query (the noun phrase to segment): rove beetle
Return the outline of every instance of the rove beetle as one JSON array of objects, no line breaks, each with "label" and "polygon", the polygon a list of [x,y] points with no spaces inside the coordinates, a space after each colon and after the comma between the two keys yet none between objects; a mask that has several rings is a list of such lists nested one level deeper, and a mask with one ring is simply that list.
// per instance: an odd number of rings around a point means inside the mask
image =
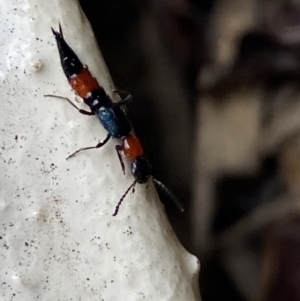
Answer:
[{"label": "rove beetle", "polygon": [[[130,190],[134,190],[136,183],[145,184],[152,175],[151,167],[146,157],[140,140],[135,136],[130,122],[121,107],[129,102],[133,97],[129,94],[118,103],[114,103],[99,84],[96,78],[92,76],[87,66],[82,64],[78,57],[65,40],[63,36],[61,25],[59,25],[59,32],[51,28],[56,40],[62,67],[71,87],[74,89],[75,93],[83,99],[84,103],[90,107],[90,111],[79,109],[72,101],[67,98],[53,95],[44,95],[47,97],[54,97],[67,100],[71,105],[81,113],[89,116],[96,115],[101,123],[108,133],[106,138],[95,146],[82,148],[70,155],[67,159],[73,157],[78,153],[84,150],[99,148],[106,144],[110,138],[122,139],[122,144],[115,147],[124,175],[125,173],[125,166],[122,157],[122,153],[131,160],[131,171],[134,181],[120,199],[115,209],[113,216],[117,215],[121,204]],[[181,212],[185,211],[180,203],[164,184],[152,177],[155,184],[170,197]],[[120,92],[114,91],[120,94],[120,96],[126,92]]]}]

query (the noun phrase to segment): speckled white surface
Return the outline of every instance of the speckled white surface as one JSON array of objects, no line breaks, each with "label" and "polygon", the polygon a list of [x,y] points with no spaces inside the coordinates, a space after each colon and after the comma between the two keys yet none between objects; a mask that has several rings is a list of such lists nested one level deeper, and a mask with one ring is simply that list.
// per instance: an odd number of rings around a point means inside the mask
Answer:
[{"label": "speckled white surface", "polygon": [[51,98],[43,98],[44,94],[53,93],[74,99],[74,95],[65,78],[61,68],[55,42],[49,27],[57,28],[60,21],[67,40],[110,94],[112,83],[95,45],[91,31],[76,1],[68,0],[26,0],[0,0],[0,81],[1,96],[0,125],[1,133],[0,168],[0,300],[115,300],[145,300],[162,301],[166,300],[191,301],[200,299],[197,282],[199,265],[198,260],[183,249],[170,227],[152,184],[136,186],[136,192],[128,195],[116,217],[112,217],[117,202],[132,181],[130,174],[123,176],[114,148],[116,141],[111,141],[102,149],[85,152],[66,162],[65,157],[78,148],[95,144],[107,135],[95,117],[87,117],[80,114],[64,101]]}]

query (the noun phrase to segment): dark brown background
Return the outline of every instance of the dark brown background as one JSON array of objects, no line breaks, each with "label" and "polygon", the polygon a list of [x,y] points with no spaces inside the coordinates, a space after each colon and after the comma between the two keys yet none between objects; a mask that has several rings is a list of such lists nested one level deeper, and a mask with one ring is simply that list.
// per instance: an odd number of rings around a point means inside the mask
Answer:
[{"label": "dark brown background", "polygon": [[300,1],[280,1],[226,0],[212,1],[164,0],[158,1],[142,0],[82,0],[81,4],[92,25],[102,52],[117,87],[131,92],[135,98],[128,108],[136,130],[144,142],[154,169],[154,176],[166,183],[184,204],[188,211],[183,215],[178,214],[168,199],[162,195],[167,211],[178,235],[185,247],[199,257],[202,265],[200,283],[203,300],[300,300],[300,228],[299,211],[300,149],[299,131],[300,125],[300,102],[299,85],[300,63]]}]

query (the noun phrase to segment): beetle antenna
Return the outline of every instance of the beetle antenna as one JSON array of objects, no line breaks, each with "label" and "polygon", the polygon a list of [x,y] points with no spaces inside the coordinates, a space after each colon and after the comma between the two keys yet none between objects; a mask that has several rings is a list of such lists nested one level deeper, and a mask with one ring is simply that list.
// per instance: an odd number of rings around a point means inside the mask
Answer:
[{"label": "beetle antenna", "polygon": [[134,189],[135,186],[137,182],[136,179],[129,187],[123,195],[119,201],[112,216],[116,216],[118,213],[120,207],[124,199],[131,189],[135,190]]},{"label": "beetle antenna", "polygon": [[62,28],[60,22],[59,25],[59,32],[63,38],[63,33]]},{"label": "beetle antenna", "polygon": [[153,177],[153,181],[159,189],[165,193],[171,200],[180,212],[183,213],[185,210],[182,204],[181,203],[174,195],[166,186],[166,185],[161,182],[158,180],[154,178]]}]

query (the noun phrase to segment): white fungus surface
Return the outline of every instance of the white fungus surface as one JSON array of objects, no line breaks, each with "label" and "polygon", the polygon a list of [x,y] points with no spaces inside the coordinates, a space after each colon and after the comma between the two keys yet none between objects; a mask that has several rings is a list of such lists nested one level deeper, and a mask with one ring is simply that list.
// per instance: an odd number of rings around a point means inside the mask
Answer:
[{"label": "white fungus surface", "polygon": [[49,27],[57,29],[60,21],[66,39],[110,95],[113,86],[101,56],[97,49],[91,29],[75,0],[0,0],[0,80],[1,98],[0,121],[1,137],[0,160],[0,300],[93,300],[118,301],[144,300],[163,301],[168,300],[189,301],[200,300],[198,285],[199,261],[182,247],[173,233],[151,181],[146,185],[136,185],[135,193],[129,193],[116,217],[112,217],[117,202],[133,180],[126,163],[127,175],[123,175],[114,147],[117,141],[111,140],[102,149],[83,152],[69,161],[64,160],[71,153],[81,147],[94,145],[107,136],[96,117],[87,117],[80,114],[65,101],[52,98],[45,98],[43,94],[54,94],[76,99],[61,69],[55,40]]}]

